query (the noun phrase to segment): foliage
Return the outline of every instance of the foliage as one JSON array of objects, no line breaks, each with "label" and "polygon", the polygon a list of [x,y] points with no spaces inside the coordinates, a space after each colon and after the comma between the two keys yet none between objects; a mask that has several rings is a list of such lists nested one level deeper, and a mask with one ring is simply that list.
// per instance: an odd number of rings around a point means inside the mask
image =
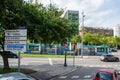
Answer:
[{"label": "foliage", "polygon": [[70,40],[74,43],[79,42],[81,42],[81,38],[80,35],[77,35],[73,36],[74,37]]},{"label": "foliage", "polygon": [[89,45],[107,45],[111,47],[117,48],[118,45],[120,45],[120,37],[108,36],[99,35],[97,34],[85,33],[84,36],[84,44]]}]

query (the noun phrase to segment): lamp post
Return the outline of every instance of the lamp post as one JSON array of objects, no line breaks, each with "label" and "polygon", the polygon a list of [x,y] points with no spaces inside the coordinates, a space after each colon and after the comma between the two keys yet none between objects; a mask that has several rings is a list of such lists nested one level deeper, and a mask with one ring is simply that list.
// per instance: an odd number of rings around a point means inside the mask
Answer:
[{"label": "lamp post", "polygon": [[84,29],[84,20],[85,14],[84,16],[84,11],[82,11],[82,27],[81,25],[82,30],[81,39],[82,37],[81,46],[81,57],[83,57],[83,44],[84,46],[83,41]]},{"label": "lamp post", "polygon": [[65,52],[65,58],[64,63],[64,67],[67,67],[67,54],[66,50],[68,46],[68,44],[66,43],[64,44]]}]

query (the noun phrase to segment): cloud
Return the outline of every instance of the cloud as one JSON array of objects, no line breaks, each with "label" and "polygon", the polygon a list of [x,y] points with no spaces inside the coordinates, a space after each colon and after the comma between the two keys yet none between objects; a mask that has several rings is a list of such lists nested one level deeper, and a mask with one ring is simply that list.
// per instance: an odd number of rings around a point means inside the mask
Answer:
[{"label": "cloud", "polygon": [[[119,18],[120,18],[120,17],[117,13],[119,12],[116,13],[117,7],[115,10],[114,8],[113,10],[113,7],[117,6],[115,4],[118,3],[112,0],[39,0],[42,1],[43,4],[49,4],[50,2],[51,1],[52,3],[57,5],[57,7],[62,8],[68,10],[68,9],[71,10],[78,10],[80,14],[80,19],[82,18],[81,15],[82,10],[84,10],[85,14],[85,25],[88,26],[99,26],[97,27],[102,26],[110,26],[117,23],[119,19],[118,19],[113,20],[115,18],[117,18],[116,15],[117,14],[118,18]],[[113,6],[112,3],[114,3],[114,4]],[[118,6],[119,7],[118,5],[117,8]]]}]

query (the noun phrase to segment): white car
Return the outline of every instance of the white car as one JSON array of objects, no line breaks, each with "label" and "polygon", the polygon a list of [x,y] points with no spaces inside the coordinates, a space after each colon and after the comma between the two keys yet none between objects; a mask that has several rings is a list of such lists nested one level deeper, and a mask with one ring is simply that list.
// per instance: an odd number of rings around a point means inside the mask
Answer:
[{"label": "white car", "polygon": [[20,72],[12,72],[10,73],[0,74],[0,80],[38,80],[32,77],[27,75]]}]

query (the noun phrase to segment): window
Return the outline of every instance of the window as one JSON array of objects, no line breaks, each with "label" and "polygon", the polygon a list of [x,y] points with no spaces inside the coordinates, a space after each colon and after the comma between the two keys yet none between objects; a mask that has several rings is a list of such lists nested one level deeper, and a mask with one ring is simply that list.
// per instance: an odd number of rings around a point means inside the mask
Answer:
[{"label": "window", "polygon": [[103,72],[99,72],[100,78],[104,79],[105,80],[112,80],[112,74],[111,73]]}]

